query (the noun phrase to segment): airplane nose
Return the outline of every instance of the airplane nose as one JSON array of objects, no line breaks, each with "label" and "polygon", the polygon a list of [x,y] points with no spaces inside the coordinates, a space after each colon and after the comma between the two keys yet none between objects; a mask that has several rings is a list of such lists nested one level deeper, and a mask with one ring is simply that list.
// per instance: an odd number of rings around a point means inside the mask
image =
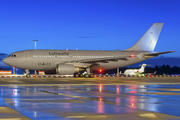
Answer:
[{"label": "airplane nose", "polygon": [[4,58],[3,61],[6,65],[7,63],[7,58]]}]

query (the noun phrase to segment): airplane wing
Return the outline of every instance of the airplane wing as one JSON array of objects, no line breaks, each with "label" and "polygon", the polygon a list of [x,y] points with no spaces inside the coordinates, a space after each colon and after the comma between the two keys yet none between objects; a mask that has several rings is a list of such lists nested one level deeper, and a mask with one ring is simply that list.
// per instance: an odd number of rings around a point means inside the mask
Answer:
[{"label": "airplane wing", "polygon": [[128,57],[122,56],[124,57],[117,57],[103,58],[97,58],[91,59],[77,60],[67,62],[69,63],[95,63],[99,62],[104,63],[108,63],[110,61],[115,61],[122,60],[127,61],[129,57],[130,58],[132,56],[126,56]]},{"label": "airplane wing", "polygon": [[[115,62],[119,60],[127,61],[129,59],[127,58],[132,58],[132,56],[122,56],[124,57],[120,56],[115,56],[117,57],[102,58],[98,58],[88,59],[80,60],[76,60],[65,62],[65,64],[73,64],[75,66],[84,67],[84,68],[88,67],[92,65],[98,65],[98,63],[108,63],[110,61],[114,61]],[[133,57],[135,57],[134,55]]]},{"label": "airplane wing", "polygon": [[156,74],[157,71],[153,72],[155,73],[147,73],[143,72],[145,73],[139,73],[142,74],[149,75],[149,74],[153,75]]},{"label": "airplane wing", "polygon": [[144,57],[149,57],[160,56],[158,55],[169,53],[174,52],[176,51],[167,51],[165,52],[161,52],[149,53],[144,53]]}]

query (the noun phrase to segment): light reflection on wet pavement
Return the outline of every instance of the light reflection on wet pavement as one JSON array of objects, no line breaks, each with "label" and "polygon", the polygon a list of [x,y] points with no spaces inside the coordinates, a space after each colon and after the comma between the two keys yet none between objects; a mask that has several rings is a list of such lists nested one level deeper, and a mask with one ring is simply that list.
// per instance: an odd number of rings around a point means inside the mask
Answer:
[{"label": "light reflection on wet pavement", "polygon": [[[1,86],[0,89],[0,106],[7,106],[17,111],[23,115],[31,119],[41,120],[46,119],[52,119],[50,120],[59,119],[116,119],[120,118],[129,119],[148,119],[180,119],[180,85],[90,85],[72,86],[67,86]],[[173,116],[167,116],[171,114]]]}]

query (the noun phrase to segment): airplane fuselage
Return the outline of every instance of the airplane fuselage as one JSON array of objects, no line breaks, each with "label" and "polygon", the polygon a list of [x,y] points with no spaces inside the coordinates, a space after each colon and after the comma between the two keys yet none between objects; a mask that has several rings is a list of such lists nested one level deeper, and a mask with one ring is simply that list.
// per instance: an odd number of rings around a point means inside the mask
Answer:
[{"label": "airplane fuselage", "polygon": [[[74,61],[94,59],[103,58],[122,57],[134,55],[136,57],[129,57],[128,60],[124,60],[110,61],[106,63],[97,62],[96,64],[92,65],[91,66],[91,70],[98,70],[99,68],[104,69],[112,69],[120,67],[122,67],[137,63],[142,61],[146,59],[142,56],[143,52],[138,52],[132,51],[134,52],[126,51],[97,51],[77,50],[31,50],[23,50],[25,51],[21,51],[13,53],[8,57],[8,61],[5,63],[9,63],[9,64],[8,65],[23,69],[36,70],[55,70],[58,63],[59,64],[63,64],[68,62],[69,61]],[[83,67],[83,63],[80,63],[76,62],[78,63],[73,63],[75,67],[76,66]],[[86,63],[84,67],[88,66],[87,65],[87,63]],[[12,64],[14,65],[10,64],[11,63],[14,63]],[[15,57],[13,56],[14,54],[15,56]]]}]

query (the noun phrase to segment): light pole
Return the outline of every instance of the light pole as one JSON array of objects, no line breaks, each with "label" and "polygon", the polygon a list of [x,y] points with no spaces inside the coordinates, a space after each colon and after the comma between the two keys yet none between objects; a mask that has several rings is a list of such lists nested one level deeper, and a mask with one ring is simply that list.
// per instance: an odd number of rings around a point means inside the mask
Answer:
[{"label": "light pole", "polygon": [[36,42],[39,40],[34,39],[36,40],[32,40],[35,42],[35,50],[36,48]]},{"label": "light pole", "polygon": [[[36,48],[36,42],[39,40],[34,39],[36,40],[32,40],[35,42],[35,50]],[[36,69],[35,71],[35,75],[37,75]]]}]

